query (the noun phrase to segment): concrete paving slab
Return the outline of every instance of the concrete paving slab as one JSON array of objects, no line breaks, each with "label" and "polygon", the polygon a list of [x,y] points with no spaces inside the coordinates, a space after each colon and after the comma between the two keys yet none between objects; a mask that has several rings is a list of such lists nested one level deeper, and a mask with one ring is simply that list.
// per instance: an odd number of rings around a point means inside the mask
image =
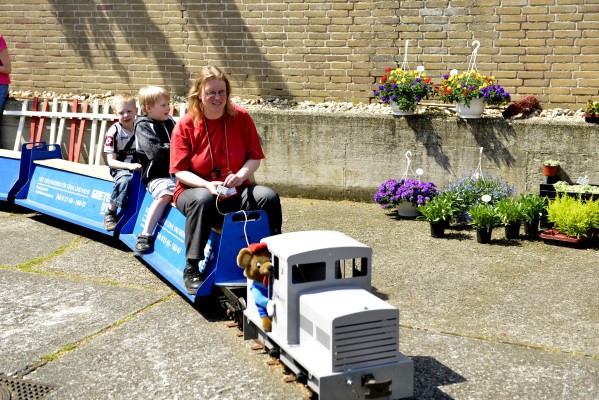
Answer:
[{"label": "concrete paving slab", "polygon": [[22,263],[46,256],[75,240],[76,236],[69,232],[64,230],[59,230],[54,226],[36,223],[37,216],[35,213],[23,214],[6,211],[6,207],[0,209],[0,249],[5,249],[0,256],[0,266],[16,266]]},{"label": "concrete paving slab", "polygon": [[[400,349],[414,358],[416,369],[415,386],[417,399],[492,399],[503,398],[542,399],[599,399],[599,300],[597,296],[599,248],[581,250],[548,245],[538,240],[505,241],[501,228],[494,231],[492,244],[478,245],[471,230],[451,230],[446,239],[432,239],[426,222],[395,219],[373,204],[283,198],[284,231],[332,229],[341,231],[373,247],[373,282],[375,294],[401,309]],[[51,348],[74,345],[72,350],[26,375],[26,379],[59,385],[52,398],[126,398],[131,399],[170,398],[252,399],[258,397],[300,399],[304,394],[300,388],[285,386],[280,370],[263,365],[268,357],[255,355],[244,342],[220,321],[207,319],[168,287],[126,249],[98,234],[55,223],[31,213],[12,213],[0,207],[0,278],[2,282],[0,329],[22,329],[25,339],[38,347],[38,353],[13,354],[0,345],[0,372],[13,371],[46,353],[45,337],[23,325],[19,318],[55,320],[61,303],[74,313],[93,299],[96,313],[113,317],[91,319],[97,326],[94,330],[73,319],[55,327],[54,335],[66,337]],[[168,300],[147,308],[148,298],[169,296]],[[23,270],[13,268],[38,257],[46,257]],[[40,296],[48,302],[48,308],[39,307]],[[25,257],[15,257],[16,249],[23,249]],[[112,298],[105,304],[99,304],[102,295]],[[21,346],[15,338],[10,346]],[[125,322],[112,328],[115,320]],[[26,234],[34,239],[21,239]]]},{"label": "concrete paving slab", "polygon": [[39,274],[4,269],[0,269],[0,357],[0,371],[6,375],[12,375],[71,344],[78,342],[114,325],[121,320],[137,312],[164,297],[163,292],[116,287],[112,285],[96,284]]},{"label": "concrete paving slab", "polygon": [[180,297],[176,297],[140,314],[118,327],[70,352],[60,359],[39,369],[31,378],[45,383],[58,384],[58,388],[48,399],[105,399],[110,398],[135,399],[302,399],[308,393],[304,387],[296,383],[284,384],[281,368],[267,366],[268,355],[250,350],[249,343],[237,336],[238,329],[226,327],[224,323],[211,321],[205,318]]},{"label": "concrete paving slab", "polygon": [[505,344],[453,335],[440,334],[425,330],[403,328],[401,334],[402,349],[415,361],[415,399],[470,399],[474,400],[509,399],[574,399],[587,400],[599,398],[599,360],[588,357],[527,348],[522,346]]}]

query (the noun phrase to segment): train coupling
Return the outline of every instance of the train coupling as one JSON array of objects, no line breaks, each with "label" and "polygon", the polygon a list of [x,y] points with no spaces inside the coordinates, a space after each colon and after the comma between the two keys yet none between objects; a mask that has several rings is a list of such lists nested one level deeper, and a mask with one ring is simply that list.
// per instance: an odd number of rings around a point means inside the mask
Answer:
[{"label": "train coupling", "polygon": [[366,375],[362,376],[362,385],[364,389],[364,395],[365,399],[371,399],[388,398],[391,394],[390,388],[392,383],[391,379],[381,381],[377,381],[371,373]]}]

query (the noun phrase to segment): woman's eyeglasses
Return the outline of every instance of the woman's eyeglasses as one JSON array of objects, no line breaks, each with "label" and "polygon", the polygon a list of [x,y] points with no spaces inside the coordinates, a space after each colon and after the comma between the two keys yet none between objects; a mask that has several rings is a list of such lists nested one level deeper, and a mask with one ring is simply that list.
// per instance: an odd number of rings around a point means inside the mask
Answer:
[{"label": "woman's eyeglasses", "polygon": [[209,98],[212,98],[216,96],[217,95],[221,97],[225,97],[227,94],[226,90],[223,90],[219,91],[208,91],[203,93]]}]

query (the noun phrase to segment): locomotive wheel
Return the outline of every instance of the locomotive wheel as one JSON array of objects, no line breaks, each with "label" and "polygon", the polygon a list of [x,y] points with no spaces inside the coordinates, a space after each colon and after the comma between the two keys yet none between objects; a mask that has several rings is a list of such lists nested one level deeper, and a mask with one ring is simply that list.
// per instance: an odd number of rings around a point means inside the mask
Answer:
[{"label": "locomotive wheel", "polygon": [[278,360],[280,357],[280,350],[277,348],[273,348],[269,350],[269,356],[270,356]]}]

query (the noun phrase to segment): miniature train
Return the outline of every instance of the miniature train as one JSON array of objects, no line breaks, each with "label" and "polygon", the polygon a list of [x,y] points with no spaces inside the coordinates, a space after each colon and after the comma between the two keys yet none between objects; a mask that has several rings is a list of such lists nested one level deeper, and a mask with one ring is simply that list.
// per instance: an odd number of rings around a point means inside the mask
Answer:
[{"label": "miniature train", "polygon": [[[183,286],[182,271],[185,264],[184,233],[185,217],[174,207],[169,207],[156,228],[154,251],[138,255],[193,303],[198,304],[217,298],[230,317],[243,326],[244,338],[258,340],[321,399],[397,399],[413,396],[413,360],[399,352],[399,310],[371,294],[372,248],[342,233],[334,231],[302,231],[269,236],[267,216],[263,211],[227,213],[221,232],[213,230],[207,246],[211,247],[213,256],[207,262],[208,276],[195,295],[189,295]],[[63,160],[60,146],[40,142],[23,144],[21,152],[0,151],[0,168],[4,173],[0,180],[0,199],[118,238],[134,251],[135,237],[141,231],[151,198],[146,192],[137,173],[131,197],[131,208],[118,212],[119,221],[114,231],[106,231],[102,224],[112,186],[112,180],[106,166],[85,165]],[[261,328],[260,317],[246,278],[235,262],[240,249],[257,242],[266,242],[273,266],[269,296],[275,306],[271,332],[266,332]]]}]

